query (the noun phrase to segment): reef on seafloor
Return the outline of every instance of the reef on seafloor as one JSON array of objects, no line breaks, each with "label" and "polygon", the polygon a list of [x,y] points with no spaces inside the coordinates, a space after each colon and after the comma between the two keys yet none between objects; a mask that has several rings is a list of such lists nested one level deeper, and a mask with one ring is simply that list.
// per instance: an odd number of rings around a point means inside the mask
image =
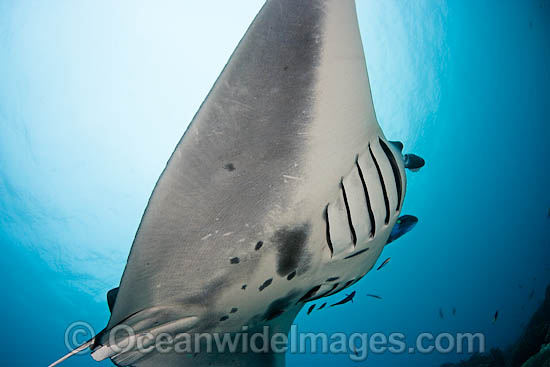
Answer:
[{"label": "reef on seafloor", "polygon": [[550,285],[546,290],[546,296],[544,302],[534,314],[525,328],[522,335],[512,346],[505,350],[497,349],[491,349],[489,353],[483,354],[475,354],[470,359],[462,361],[458,363],[447,363],[440,366],[443,367],[550,367]]}]

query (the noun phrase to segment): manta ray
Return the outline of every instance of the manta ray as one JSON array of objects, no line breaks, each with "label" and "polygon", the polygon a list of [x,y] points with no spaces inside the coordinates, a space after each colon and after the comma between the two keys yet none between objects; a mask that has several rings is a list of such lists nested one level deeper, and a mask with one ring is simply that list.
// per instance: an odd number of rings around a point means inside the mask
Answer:
[{"label": "manta ray", "polygon": [[155,367],[214,366],[285,366],[285,353],[264,353],[213,351],[196,351],[189,353],[148,351],[116,347],[119,341],[132,341],[135,336],[113,335],[118,326],[128,327],[137,335],[227,333],[268,329],[270,334],[288,333],[294,319],[306,303],[338,293],[356,283],[372,269],[389,239],[393,241],[412,227],[410,219],[398,223],[406,191],[406,168],[417,170],[425,161],[402,153],[403,143],[387,141],[376,119],[358,24],[354,0],[267,0],[244,36],[172,154],[153,191],[136,234],[119,287],[110,291],[107,297],[111,315],[106,328],[74,352],[90,348],[94,359],[99,361],[110,358],[117,366]]}]

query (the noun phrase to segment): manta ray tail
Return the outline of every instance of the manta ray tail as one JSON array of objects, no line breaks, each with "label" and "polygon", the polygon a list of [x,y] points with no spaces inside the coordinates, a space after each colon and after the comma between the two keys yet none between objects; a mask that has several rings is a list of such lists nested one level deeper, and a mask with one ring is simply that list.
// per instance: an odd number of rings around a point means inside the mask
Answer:
[{"label": "manta ray tail", "polygon": [[58,365],[69,358],[83,351],[93,345],[94,341],[95,341],[95,337],[93,337],[93,338],[84,343],[61,358],[48,366],[49,367],[53,367]]}]

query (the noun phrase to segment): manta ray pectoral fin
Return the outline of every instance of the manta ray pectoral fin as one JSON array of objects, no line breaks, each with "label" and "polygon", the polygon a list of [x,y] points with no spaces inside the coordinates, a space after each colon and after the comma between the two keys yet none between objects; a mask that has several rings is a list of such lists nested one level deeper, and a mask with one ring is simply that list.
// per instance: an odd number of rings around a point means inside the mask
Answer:
[{"label": "manta ray pectoral fin", "polygon": [[107,296],[107,298],[108,306],[111,313],[113,309],[115,304],[116,299],[118,294],[119,289],[118,287],[108,291]]},{"label": "manta ray pectoral fin", "polygon": [[422,158],[414,154],[405,154],[404,157],[405,168],[406,168],[414,172],[416,172],[425,165],[425,160]]},{"label": "manta ray pectoral fin", "polygon": [[394,241],[402,236],[407,233],[414,228],[414,227],[418,222],[418,218],[414,216],[410,215],[404,215],[399,217],[397,221],[393,228],[389,238],[386,244],[388,244]]}]

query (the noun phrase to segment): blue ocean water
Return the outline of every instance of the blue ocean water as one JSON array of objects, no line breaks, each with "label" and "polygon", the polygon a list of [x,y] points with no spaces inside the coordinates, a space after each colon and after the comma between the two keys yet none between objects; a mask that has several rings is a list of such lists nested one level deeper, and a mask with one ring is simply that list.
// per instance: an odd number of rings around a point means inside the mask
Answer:
[{"label": "blue ocean water", "polygon": [[[172,150],[251,20],[262,5],[262,1],[143,2],[2,0],[0,4],[0,222],[2,311],[0,341],[5,366],[45,366],[66,353],[63,333],[70,323],[83,319],[101,331],[109,317],[104,294],[118,284],[134,234],[151,191]],[[550,278],[550,147],[550,2],[546,0],[458,1],[420,0],[415,2],[356,0],[377,116],[388,138],[405,142],[405,150],[421,155],[428,163],[420,172],[409,174],[404,213],[419,216],[420,222],[411,233],[386,248],[381,260],[391,256],[392,260],[382,271],[370,273],[354,287],[358,294],[355,303],[306,316],[304,310],[295,321],[301,330],[356,332],[402,332],[411,342],[421,332],[484,332],[488,348],[512,344],[541,300]],[[316,365],[431,366],[468,357],[455,354],[396,354],[369,355],[367,362],[353,363],[347,355],[300,354],[287,356],[288,366]],[[111,366],[110,362],[97,363],[84,354],[66,362],[66,366]],[[366,297],[367,293],[381,295],[383,301]],[[491,322],[496,309],[500,312],[498,322]]]}]

